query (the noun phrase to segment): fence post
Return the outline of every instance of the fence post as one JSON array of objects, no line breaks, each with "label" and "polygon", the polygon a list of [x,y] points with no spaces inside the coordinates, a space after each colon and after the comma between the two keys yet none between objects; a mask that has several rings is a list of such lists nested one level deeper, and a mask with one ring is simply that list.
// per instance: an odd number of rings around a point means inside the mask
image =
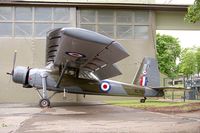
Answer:
[{"label": "fence post", "polygon": [[184,97],[183,98],[185,103],[186,95],[185,97],[186,93],[184,89]]},{"label": "fence post", "polygon": [[198,90],[197,86],[195,87],[195,91],[196,95],[195,93],[196,97],[196,100],[198,100]]}]

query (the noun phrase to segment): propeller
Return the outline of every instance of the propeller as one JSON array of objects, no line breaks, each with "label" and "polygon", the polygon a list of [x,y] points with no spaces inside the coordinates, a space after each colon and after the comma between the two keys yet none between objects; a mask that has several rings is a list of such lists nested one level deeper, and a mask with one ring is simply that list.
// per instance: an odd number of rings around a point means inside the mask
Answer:
[{"label": "propeller", "polygon": [[14,70],[16,62],[17,51],[15,49],[14,53],[13,62],[12,71],[10,72],[8,72],[5,74],[12,75],[14,74]]}]

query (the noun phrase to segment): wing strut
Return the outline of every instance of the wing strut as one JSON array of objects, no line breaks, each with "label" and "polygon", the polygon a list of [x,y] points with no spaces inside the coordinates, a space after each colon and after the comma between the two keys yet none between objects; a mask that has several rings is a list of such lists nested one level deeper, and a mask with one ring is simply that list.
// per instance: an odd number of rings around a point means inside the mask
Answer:
[{"label": "wing strut", "polygon": [[61,74],[57,82],[55,87],[58,88],[60,84],[64,74],[67,68],[68,64],[67,60],[66,62],[63,69],[62,70]]}]

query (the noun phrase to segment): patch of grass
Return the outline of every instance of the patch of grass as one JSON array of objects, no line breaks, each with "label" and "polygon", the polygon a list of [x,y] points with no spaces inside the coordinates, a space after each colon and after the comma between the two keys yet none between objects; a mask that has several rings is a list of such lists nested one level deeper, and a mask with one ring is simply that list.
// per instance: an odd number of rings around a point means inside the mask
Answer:
[{"label": "patch of grass", "polygon": [[114,105],[128,107],[142,109],[158,108],[163,107],[172,107],[183,106],[188,104],[194,101],[179,102],[169,101],[163,101],[152,99],[147,99],[145,103],[140,103],[140,101],[138,100],[125,100],[117,101],[119,100],[111,101],[106,101],[106,103]]},{"label": "patch of grass", "polygon": [[[184,91],[174,91],[174,99],[181,99],[184,95]],[[172,99],[173,91],[165,91],[165,98],[167,98]]]}]

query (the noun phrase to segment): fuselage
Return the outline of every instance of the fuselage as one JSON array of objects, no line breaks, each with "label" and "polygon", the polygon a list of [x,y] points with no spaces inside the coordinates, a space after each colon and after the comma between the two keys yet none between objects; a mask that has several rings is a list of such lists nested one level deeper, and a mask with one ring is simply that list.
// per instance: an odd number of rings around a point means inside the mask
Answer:
[{"label": "fuselage", "polygon": [[51,71],[47,69],[39,69],[35,68],[29,69],[25,67],[16,67],[14,70],[13,81],[17,83],[22,84],[26,87],[29,88],[34,87],[40,89],[42,89],[42,75],[45,75],[46,79],[46,84],[47,90],[52,91],[57,91],[62,92],[64,91],[69,93],[84,94],[98,95],[119,96],[126,96],[143,97],[147,97],[162,96],[163,94],[159,92],[159,93],[153,89],[149,88],[150,87],[145,87],[129,84],[124,83],[111,80],[102,80],[102,81],[87,79],[77,78],[73,76],[66,74],[63,77],[58,87],[56,87],[57,82],[59,78],[59,73],[56,71]]}]

